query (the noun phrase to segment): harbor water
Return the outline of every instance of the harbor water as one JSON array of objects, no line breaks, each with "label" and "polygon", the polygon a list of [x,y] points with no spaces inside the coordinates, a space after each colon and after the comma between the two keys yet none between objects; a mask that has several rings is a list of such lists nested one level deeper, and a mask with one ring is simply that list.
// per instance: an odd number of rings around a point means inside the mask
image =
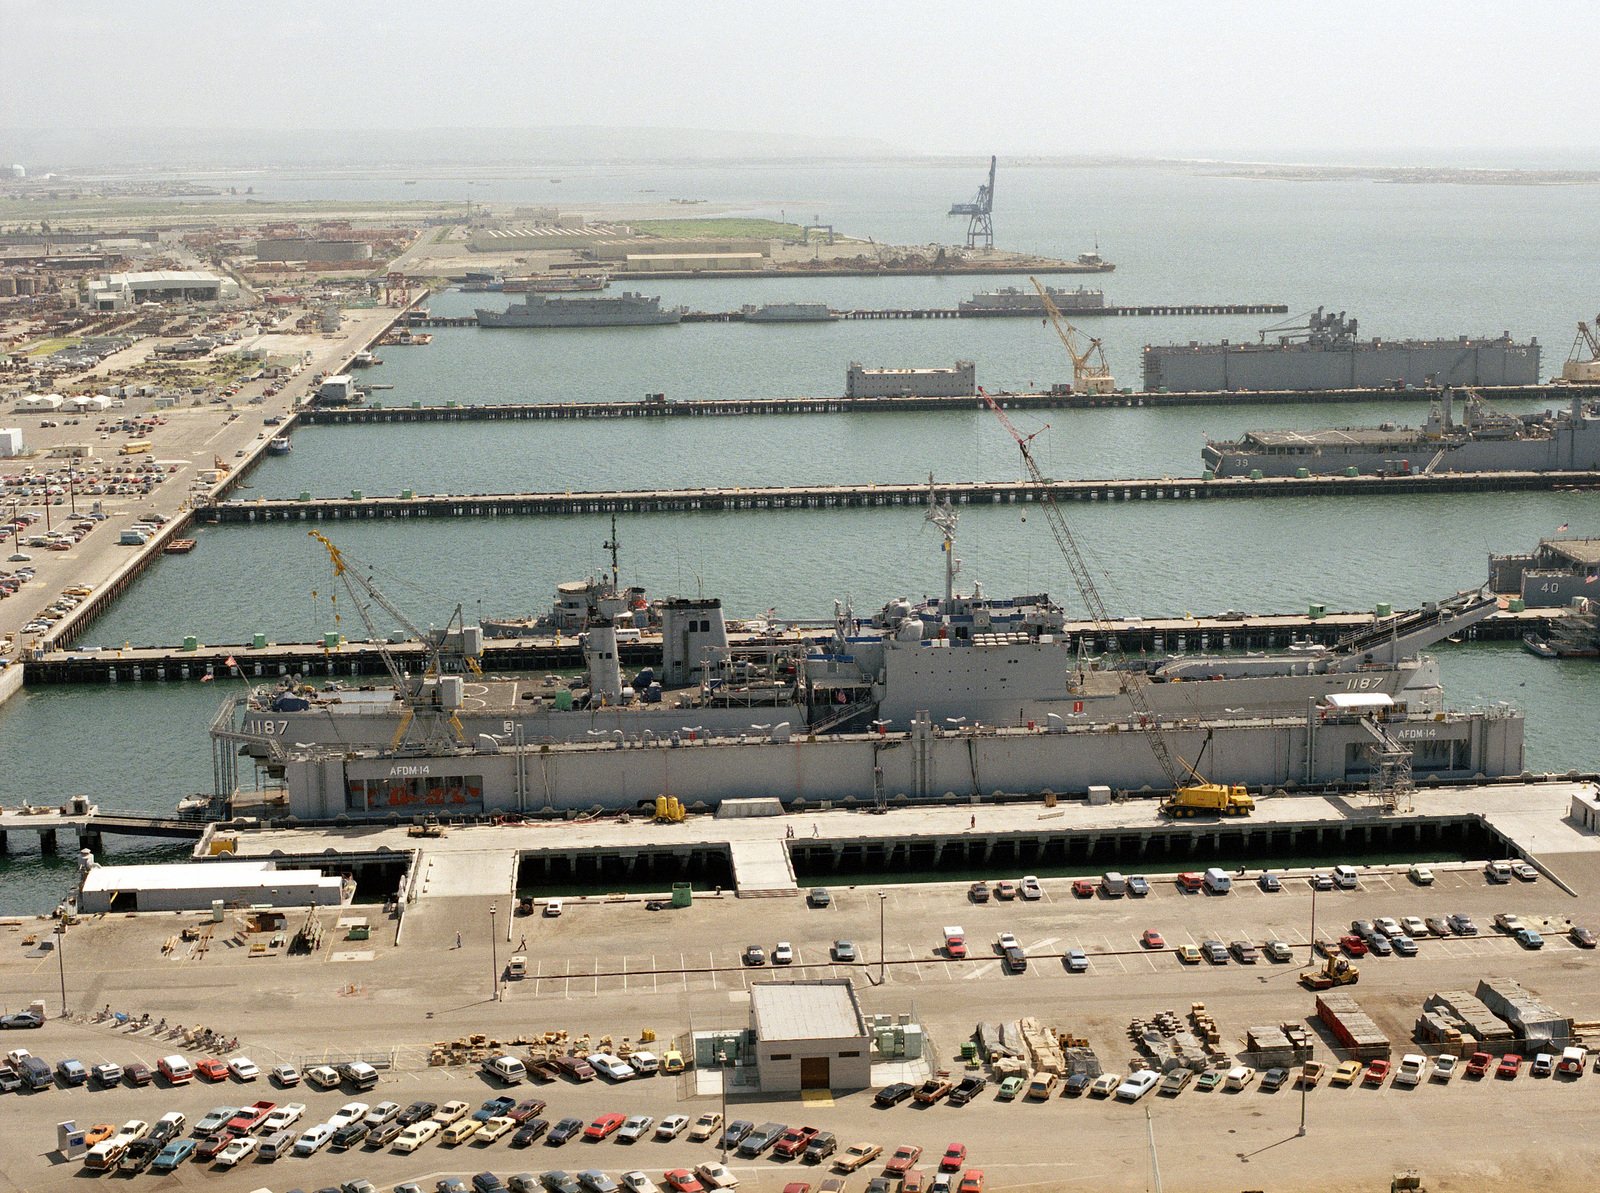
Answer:
[{"label": "harbor water", "polygon": [[[1051,283],[1103,286],[1111,303],[1283,301],[1296,313],[1322,304],[1360,316],[1364,333],[1397,337],[1500,333],[1541,339],[1545,375],[1558,371],[1577,319],[1593,313],[1583,265],[1600,246],[1584,187],[1417,186],[1249,181],[1143,167],[1019,169],[1006,175],[996,223],[1003,246],[1071,257],[1098,240],[1117,271]],[[236,497],[628,488],[951,479],[1010,480],[1022,475],[1015,446],[993,418],[975,411],[903,416],[852,415],[302,428],[290,456],[267,460]],[[1483,582],[1488,553],[1526,550],[1560,526],[1600,535],[1600,494],[1560,492],[1228,502],[1132,501],[1068,507],[1114,616],[1368,608],[1386,600],[1401,608]],[[558,401],[839,394],[847,365],[936,367],[971,358],[985,387],[1018,390],[1070,379],[1070,365],[1050,330],[1032,318],[548,331],[437,330],[431,346],[381,348],[384,364],[364,373],[385,404]],[[938,536],[915,508],[643,515],[621,521],[623,577],[659,595],[720,595],[732,616],[827,618],[840,599],[866,614],[893,596],[930,594],[942,584]],[[0,803],[52,802],[81,792],[106,808],[160,810],[212,783],[206,727],[226,685],[151,684],[30,690],[0,709]],[[343,600],[336,615],[327,557],[299,525],[202,527],[194,554],[161,559],[79,642],[95,648],[200,641],[310,640],[332,630],[367,636]],[[420,624],[441,624],[459,602],[468,618],[544,611],[558,583],[600,568],[608,520],[577,517],[320,524]],[[566,170],[562,206],[643,201],[643,192],[703,196],[718,214],[812,218],[881,242],[924,243],[959,235],[940,213],[975,184],[969,169],[908,165],[877,168]],[[1202,437],[1231,438],[1248,429],[1422,421],[1424,404],[1371,402],[1334,406],[1063,411],[1019,417],[1047,473],[1060,477],[1198,475]],[[1507,700],[1527,710],[1530,769],[1600,768],[1591,722],[1600,676],[1592,661],[1538,661],[1511,644],[1440,647],[1450,704],[1465,707]],[[835,307],[950,307],[976,290],[1027,279],[942,277],[637,283],[666,304],[732,310],[748,302],[823,301]],[[980,580],[990,594],[1046,590],[1076,611],[1079,605],[1038,509],[1018,506],[964,509],[957,548],[964,586]],[[1143,343],[1252,337],[1274,317],[1087,319],[1123,385],[1136,385]],[[4,911],[45,909],[67,889],[72,858],[44,862],[18,841],[0,866]],[[423,178],[420,185],[305,179],[256,185],[265,197],[415,198],[457,183]],[[546,179],[501,179],[439,197],[554,202]],[[446,293],[428,302],[441,315],[506,305],[514,296]],[[108,844],[112,857],[174,856],[171,846],[136,846],[124,838]]]}]

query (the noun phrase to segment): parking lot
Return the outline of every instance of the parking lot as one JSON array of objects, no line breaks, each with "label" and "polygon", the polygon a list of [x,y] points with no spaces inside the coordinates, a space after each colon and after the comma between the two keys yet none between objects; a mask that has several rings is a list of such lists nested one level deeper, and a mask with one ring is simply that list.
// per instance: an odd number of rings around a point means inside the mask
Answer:
[{"label": "parking lot", "polygon": [[[746,1023],[750,984],[777,978],[849,977],[866,1012],[909,1013],[927,1028],[937,1058],[946,1065],[977,1022],[1032,1015],[1090,1041],[1106,1068],[1127,1071],[1129,1021],[1203,1001],[1234,1051],[1250,1026],[1309,1020],[1314,999],[1297,982],[1310,950],[1313,892],[1301,873],[1284,874],[1281,892],[1262,892],[1248,871],[1226,896],[1183,893],[1168,875],[1152,874],[1144,898],[1075,897],[1069,878],[1044,878],[1040,899],[971,903],[965,883],[832,887],[829,907],[810,908],[803,899],[697,898],[689,909],[648,911],[639,899],[568,900],[560,918],[489,916],[494,898],[451,894],[425,899],[410,910],[398,947],[393,922],[374,913],[370,941],[341,940],[351,909],[323,913],[329,943],[312,956],[255,956],[219,937],[209,950],[161,947],[199,915],[92,918],[68,933],[63,969],[74,1006],[94,1010],[105,1004],[241,1036],[240,1050],[262,1066],[358,1052],[392,1052],[396,1065],[362,1101],[481,1100],[494,1092],[473,1070],[426,1066],[429,1045],[476,1031],[504,1039],[552,1030],[636,1038],[648,1027],[663,1043],[690,1029]],[[1311,1092],[1306,1100],[1310,1133],[1300,1139],[1298,1092],[1185,1093],[1150,1100],[1167,1188],[1320,1188],[1302,1177],[1332,1158],[1373,1186],[1408,1164],[1466,1179],[1448,1139],[1467,1118],[1484,1134],[1470,1176],[1475,1181],[1549,1175],[1545,1188],[1573,1187],[1561,1158],[1582,1169],[1582,1133],[1551,1137],[1546,1121],[1581,1121],[1597,1077],[1519,1080]],[[1534,953],[1490,927],[1497,911],[1548,925],[1600,923],[1600,851],[1543,855],[1541,859],[1577,896],[1548,879],[1491,886],[1479,864],[1434,864],[1432,886],[1415,886],[1400,868],[1364,868],[1358,889],[1315,893],[1316,937],[1337,939],[1355,919],[1470,914],[1481,936],[1420,939],[1417,957],[1362,957],[1354,997],[1403,1053],[1423,998],[1438,989],[1472,989],[1482,975],[1513,976],[1577,1020],[1600,1020],[1594,957],[1552,930]],[[800,1101],[734,1091],[729,1116],[815,1125],[885,1146],[914,1141],[931,1152],[961,1138],[997,1188],[1145,1188],[1149,1173],[1143,1110],[1096,1099],[996,1102],[992,1086],[972,1106],[872,1110],[869,1090]],[[161,1180],[163,1188],[310,1188],[363,1175],[385,1189],[404,1179],[553,1168],[664,1169],[707,1159],[707,1149],[687,1142],[579,1145],[514,1152],[504,1142],[424,1150],[411,1157],[355,1151],[213,1173],[188,1166]],[[78,1169],[49,1161],[55,1121],[153,1120],[174,1107],[195,1118],[219,1103],[293,1097],[324,1116],[352,1096],[198,1084],[177,1089],[66,1090],[0,1097],[8,1139],[15,1128],[38,1143],[0,1163],[0,1188],[65,1188]],[[556,1084],[535,1090],[555,1114],[702,1112],[719,1106],[687,1080],[656,1077],[621,1086]],[[179,1044],[97,1024],[57,1022],[0,1038],[50,1059],[152,1061]],[[11,1010],[37,996],[58,1002],[56,955],[20,946],[27,921],[0,924],[0,1000]],[[1209,940],[1286,941],[1292,961],[1183,965],[1172,948]],[[735,1164],[744,1188],[766,1191],[823,1174],[765,1160]],[[1026,972],[1007,974],[993,945],[1000,932],[1013,932],[1030,956]],[[1037,1132],[1044,1117],[1096,1146],[1063,1148]],[[515,951],[528,956],[528,978],[496,987],[495,976]],[[970,957],[945,959],[943,928],[964,928]],[[1399,1097],[1418,1129],[1405,1138],[1392,1131]],[[1067,973],[1061,957],[1071,947],[1086,952],[1087,972]],[[852,941],[859,960],[839,965],[829,954],[835,941]],[[793,965],[769,964],[778,941],[793,945]],[[750,943],[768,951],[764,967],[740,962]],[[1168,947],[1144,950],[1139,935],[1153,927]],[[1210,1165],[1187,1171],[1180,1156],[1206,1154]],[[1317,1056],[1343,1059],[1319,1031]],[[1348,1139],[1364,1139],[1359,1156],[1346,1155]]]}]

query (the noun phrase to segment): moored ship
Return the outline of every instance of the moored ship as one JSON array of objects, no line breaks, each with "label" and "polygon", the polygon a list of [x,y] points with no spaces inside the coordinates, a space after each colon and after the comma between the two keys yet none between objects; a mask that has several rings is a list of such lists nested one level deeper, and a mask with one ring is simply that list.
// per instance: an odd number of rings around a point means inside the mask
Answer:
[{"label": "moored ship", "polygon": [[774,323],[827,322],[836,321],[839,317],[823,302],[789,302],[760,305],[746,305],[741,309],[746,323]]},{"label": "moored ship", "polygon": [[477,309],[478,326],[485,328],[566,328],[661,325],[677,324],[682,320],[683,308],[662,309],[659,296],[646,296],[637,292],[624,292],[618,295],[596,298],[553,298],[535,293],[501,311]]},{"label": "moored ship", "polygon": [[1216,392],[1235,390],[1327,390],[1410,387],[1532,385],[1539,381],[1540,346],[1536,338],[1520,344],[1503,331],[1499,336],[1428,340],[1359,339],[1357,319],[1326,313],[1319,306],[1302,325],[1262,330],[1259,342],[1146,346],[1143,351],[1143,387],[1145,391]]},{"label": "moored ship", "polygon": [[[1037,291],[1011,287],[1004,287],[990,291],[982,291],[959,303],[958,310],[963,316],[1008,315],[1020,312],[1044,314],[1043,301]],[[1105,296],[1102,290],[1079,286],[1073,289],[1044,288],[1060,312],[1091,313],[1105,308]]]}]

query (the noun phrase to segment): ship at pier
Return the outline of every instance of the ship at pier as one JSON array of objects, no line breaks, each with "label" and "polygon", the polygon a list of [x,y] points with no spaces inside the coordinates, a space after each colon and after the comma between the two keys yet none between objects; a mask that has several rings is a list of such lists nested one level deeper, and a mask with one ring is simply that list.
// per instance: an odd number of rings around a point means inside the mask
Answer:
[{"label": "ship at pier", "polygon": [[1536,338],[1524,343],[1512,340],[1508,331],[1496,336],[1430,340],[1359,339],[1357,320],[1342,313],[1326,315],[1320,306],[1300,324],[1264,329],[1256,342],[1145,346],[1142,361],[1143,388],[1146,392],[1303,391],[1415,387],[1536,385],[1539,379],[1540,346]]},{"label": "ship at pier", "polygon": [[660,298],[629,291],[618,295],[594,298],[573,298],[553,297],[531,292],[523,301],[500,311],[478,308],[475,313],[481,328],[569,328],[663,325],[680,323],[684,312],[682,308],[662,309]]}]

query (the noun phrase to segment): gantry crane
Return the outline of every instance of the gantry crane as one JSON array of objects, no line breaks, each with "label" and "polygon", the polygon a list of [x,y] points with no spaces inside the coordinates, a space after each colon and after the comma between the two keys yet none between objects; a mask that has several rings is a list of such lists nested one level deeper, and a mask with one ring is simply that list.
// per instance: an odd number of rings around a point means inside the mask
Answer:
[{"label": "gantry crane", "polygon": [[955,203],[951,207],[947,215],[964,215],[969,217],[966,244],[967,249],[978,247],[981,239],[983,249],[992,250],[994,246],[992,215],[997,159],[992,155],[987,184],[981,185],[974,201],[967,203]]},{"label": "gantry crane", "polygon": [[[1120,690],[1130,703],[1135,721],[1145,735],[1160,768],[1171,785],[1172,794],[1162,805],[1168,815],[1184,817],[1198,814],[1245,815],[1254,809],[1254,802],[1244,787],[1207,783],[1196,769],[1171,752],[1165,730],[1150,704],[1147,689],[1150,680],[1142,667],[1113,665]],[[1069,569],[1080,599],[1097,633],[1107,644],[1108,653],[1118,649],[1115,631],[1085,557],[1066,518],[1053,496],[1052,487],[1032,455],[1030,444],[1039,432],[1024,436],[992,397],[980,387],[979,394],[1018,446],[1029,477],[1038,488],[1047,525]]]},{"label": "gantry crane", "polygon": [[[466,745],[466,735],[455,708],[447,706],[439,680],[445,671],[441,650],[450,633],[450,625],[442,632],[423,632],[367,578],[353,570],[341,550],[320,532],[312,530],[307,533],[327,550],[335,577],[342,582],[366,630],[369,641],[375,644],[402,705],[402,715],[390,745],[395,751],[408,746],[430,749],[443,745]],[[378,628],[364,599],[378,604],[410,637],[423,645],[426,661],[421,675],[411,677],[403,670],[390,647],[385,633]],[[458,605],[450,621],[460,631],[461,609]],[[468,656],[465,664],[469,670],[478,671],[476,660]]]},{"label": "gantry crane", "polygon": [[1085,336],[1087,347],[1079,348],[1079,332],[1061,313],[1047,289],[1035,278],[1029,277],[1041,298],[1047,316],[1072,361],[1075,392],[1092,394],[1110,394],[1115,392],[1115,382],[1104,355],[1101,339]]},{"label": "gantry crane", "polygon": [[[1593,326],[1581,321],[1577,324],[1577,335],[1568,359],[1563,365],[1562,379],[1571,382],[1593,382],[1600,378],[1600,315],[1597,315]],[[1587,349],[1587,356],[1582,355]]]}]

